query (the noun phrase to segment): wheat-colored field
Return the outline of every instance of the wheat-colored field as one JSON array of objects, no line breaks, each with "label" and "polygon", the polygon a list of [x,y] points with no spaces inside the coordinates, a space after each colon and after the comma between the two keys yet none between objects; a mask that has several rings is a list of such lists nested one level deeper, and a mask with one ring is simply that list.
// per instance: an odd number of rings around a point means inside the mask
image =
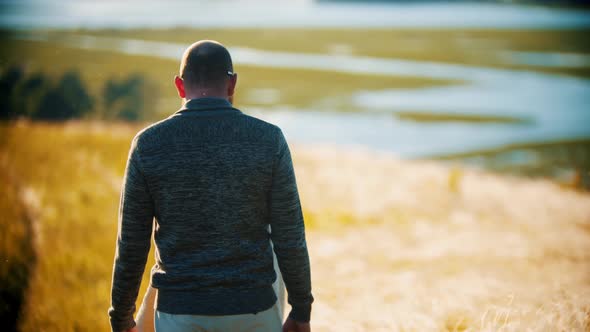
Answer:
[{"label": "wheat-colored field", "polygon": [[[428,162],[402,161],[386,154],[324,146],[291,146],[307,224],[315,301],[312,322],[315,331],[590,331],[590,195],[562,187],[550,181],[512,178]],[[23,331],[108,331],[107,313],[116,231],[117,208],[122,174],[130,141],[140,126],[97,123],[40,124],[19,122],[0,125],[0,166],[4,190],[0,202],[2,208],[2,256],[17,266],[31,263],[30,282],[19,324]],[[31,225],[36,261],[20,254],[26,243],[27,225]],[[1,276],[4,283],[15,276],[6,271],[4,263]],[[145,277],[141,292],[148,283]]]},{"label": "wheat-colored field", "polygon": [[321,331],[343,330],[348,331],[589,331],[590,325],[590,195],[575,192],[545,180],[534,181],[493,175],[478,171],[444,167],[435,163],[403,161],[370,152],[352,152],[331,148],[302,148],[296,149],[296,163],[303,200],[313,228],[309,235],[316,302],[314,314],[314,325]]}]

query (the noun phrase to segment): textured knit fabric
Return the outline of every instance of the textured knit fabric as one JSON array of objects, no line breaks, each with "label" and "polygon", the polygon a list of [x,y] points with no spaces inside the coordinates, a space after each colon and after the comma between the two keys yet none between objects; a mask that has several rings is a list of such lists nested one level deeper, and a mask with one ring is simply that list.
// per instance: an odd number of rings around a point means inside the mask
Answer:
[{"label": "textured knit fabric", "polygon": [[172,314],[203,315],[236,315],[262,312],[275,305],[276,296],[271,286],[276,277],[273,267],[272,242],[288,293],[288,302],[293,306],[289,316],[299,321],[309,321],[312,301],[309,261],[302,214],[290,152],[284,136],[278,127],[242,113],[224,99],[202,98],[188,101],[177,113],[139,132],[132,142],[126,169],[119,210],[119,225],[109,314],[113,331],[122,331],[134,326],[135,303],[149,251],[152,230],[156,246],[156,262],[151,271],[151,283],[158,290],[157,311]]}]

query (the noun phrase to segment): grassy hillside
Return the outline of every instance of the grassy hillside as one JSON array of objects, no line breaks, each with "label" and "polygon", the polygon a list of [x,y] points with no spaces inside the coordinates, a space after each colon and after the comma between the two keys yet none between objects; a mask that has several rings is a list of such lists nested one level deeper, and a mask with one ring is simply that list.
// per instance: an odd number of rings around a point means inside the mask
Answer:
[{"label": "grassy hillside", "polygon": [[[430,163],[399,161],[389,156],[360,151],[344,151],[329,147],[293,146],[293,155],[307,224],[315,295],[314,326],[320,331],[346,330],[489,331],[495,330],[521,331],[525,329],[583,331],[590,325],[590,286],[587,282],[590,245],[590,196],[560,187],[546,180],[534,181],[497,176]],[[19,324],[23,331],[108,331],[107,313],[116,233],[116,221],[121,181],[130,141],[140,126],[96,123],[38,124],[21,122],[0,125],[0,154],[3,194],[0,199],[2,236],[1,255],[22,267],[32,267],[25,303]],[[1,270],[2,285],[23,283],[19,275]],[[34,245],[37,264],[21,248]],[[34,233],[32,244],[27,229],[29,223]]]},{"label": "grassy hillside", "polygon": [[27,288],[31,273],[35,266],[34,237],[34,232],[32,228],[32,217],[24,202],[30,192],[16,181],[14,173],[7,170],[7,155],[2,154],[0,161],[0,182],[2,186],[2,199],[0,199],[0,224],[2,228],[0,235],[0,256],[2,260],[0,267],[0,311],[0,320],[5,328],[9,331],[15,330],[19,313],[25,301]]},{"label": "grassy hillside", "polygon": [[[27,212],[34,217],[29,221],[36,232],[34,236],[37,256],[37,263],[31,275],[28,293],[20,324],[23,331],[55,331],[108,330],[106,316],[116,232],[117,208],[121,176],[124,168],[129,139],[134,134],[126,127],[120,132],[93,131],[92,128],[69,130],[67,126],[51,125],[23,125],[10,126],[2,125],[0,135],[3,141],[0,151],[4,166],[26,191],[26,199],[21,200]],[[21,245],[16,237],[5,244],[9,253]],[[2,212],[7,216],[15,212],[10,209],[19,207],[17,203]],[[7,197],[2,195],[2,206],[8,206]],[[11,223],[3,218],[3,228]]]}]

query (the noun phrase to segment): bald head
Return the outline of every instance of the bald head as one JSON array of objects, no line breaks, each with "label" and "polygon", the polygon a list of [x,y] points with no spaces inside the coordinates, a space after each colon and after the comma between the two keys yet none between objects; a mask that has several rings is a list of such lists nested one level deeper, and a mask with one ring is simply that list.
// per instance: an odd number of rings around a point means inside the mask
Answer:
[{"label": "bald head", "polygon": [[218,42],[209,40],[203,40],[195,43],[187,48],[183,55],[180,66],[180,77],[182,78],[187,89],[222,89],[227,85],[230,78],[229,72],[233,72],[233,66],[230,54],[226,48]]}]

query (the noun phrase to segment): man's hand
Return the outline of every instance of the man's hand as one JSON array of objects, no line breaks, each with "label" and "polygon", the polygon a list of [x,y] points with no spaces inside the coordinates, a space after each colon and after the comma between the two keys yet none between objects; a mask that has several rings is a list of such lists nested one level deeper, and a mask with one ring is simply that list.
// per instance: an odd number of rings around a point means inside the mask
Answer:
[{"label": "man's hand", "polygon": [[298,322],[292,319],[293,318],[288,318],[285,322],[282,329],[282,332],[310,332],[310,323],[304,323]]},{"label": "man's hand", "polygon": [[138,332],[138,330],[137,326],[135,326],[125,331],[126,332]]}]

